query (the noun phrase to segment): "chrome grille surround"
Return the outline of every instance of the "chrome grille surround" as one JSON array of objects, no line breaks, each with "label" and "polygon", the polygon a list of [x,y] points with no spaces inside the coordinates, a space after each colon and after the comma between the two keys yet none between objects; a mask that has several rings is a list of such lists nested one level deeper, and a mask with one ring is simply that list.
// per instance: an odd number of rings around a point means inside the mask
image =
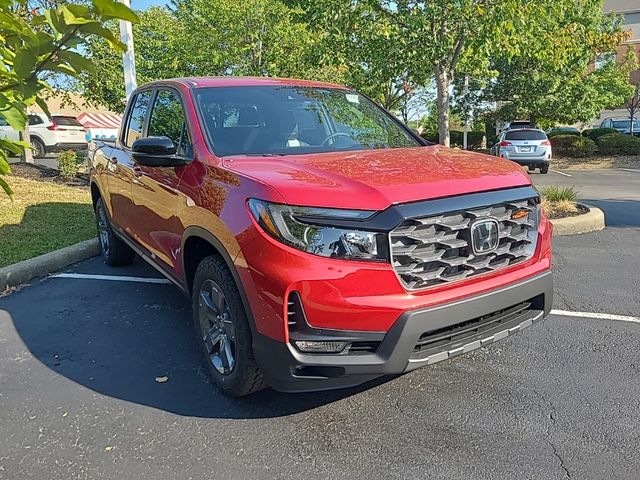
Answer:
[{"label": "chrome grille surround", "polygon": [[[389,240],[392,266],[406,290],[420,290],[458,281],[514,265],[531,258],[535,250],[538,233],[539,211],[537,197],[504,201],[491,205],[474,207],[422,217],[418,216],[406,219],[389,233]],[[492,252],[482,255],[475,255],[471,246],[471,224],[483,218],[494,218],[499,224],[499,246]],[[529,213],[521,218],[512,218],[513,214],[524,210]]]}]

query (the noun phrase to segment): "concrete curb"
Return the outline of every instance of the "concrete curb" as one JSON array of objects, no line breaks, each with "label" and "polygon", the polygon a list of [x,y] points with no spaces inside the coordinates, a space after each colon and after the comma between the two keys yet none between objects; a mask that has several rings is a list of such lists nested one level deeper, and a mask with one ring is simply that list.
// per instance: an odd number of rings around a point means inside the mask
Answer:
[{"label": "concrete curb", "polygon": [[579,204],[589,209],[588,213],[577,216],[550,220],[554,227],[554,235],[562,236],[578,234],[602,230],[605,228],[605,217],[603,211],[593,206],[584,204]]},{"label": "concrete curb", "polygon": [[83,242],[7,266],[0,269],[0,292],[4,291],[5,289],[23,284],[37,277],[41,277],[60,270],[72,264],[100,254],[100,248],[98,239],[94,238]]}]

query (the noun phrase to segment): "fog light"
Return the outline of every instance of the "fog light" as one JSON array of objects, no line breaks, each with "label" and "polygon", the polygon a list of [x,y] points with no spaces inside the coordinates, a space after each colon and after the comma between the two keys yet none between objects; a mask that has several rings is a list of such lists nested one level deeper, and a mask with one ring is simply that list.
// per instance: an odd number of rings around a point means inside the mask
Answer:
[{"label": "fog light", "polygon": [[293,342],[300,351],[310,353],[339,353],[343,351],[348,344],[348,342],[338,341],[315,341],[297,340]]}]

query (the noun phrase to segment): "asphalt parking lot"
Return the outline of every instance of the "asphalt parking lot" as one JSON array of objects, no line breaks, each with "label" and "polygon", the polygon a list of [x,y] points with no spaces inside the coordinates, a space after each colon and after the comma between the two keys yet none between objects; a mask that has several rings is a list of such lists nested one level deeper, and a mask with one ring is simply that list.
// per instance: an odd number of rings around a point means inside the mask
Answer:
[{"label": "asphalt parking lot", "polygon": [[[241,400],[228,399],[213,389],[199,363],[191,333],[189,303],[171,284],[79,277],[75,274],[134,277],[127,280],[157,278],[155,271],[139,262],[128,268],[110,269],[95,258],[69,268],[70,276],[45,279],[0,299],[0,479],[142,478],[227,479],[379,479],[469,478],[488,479],[637,479],[640,468],[640,320],[640,171],[568,172],[531,176],[536,184],[576,185],[585,200],[604,208],[610,226],[605,231],[555,239],[556,310],[612,314],[614,319],[552,315],[542,324],[479,351],[396,378],[384,379],[355,389],[311,394],[286,395],[267,390]],[[168,376],[167,383],[156,383],[156,376]]]}]

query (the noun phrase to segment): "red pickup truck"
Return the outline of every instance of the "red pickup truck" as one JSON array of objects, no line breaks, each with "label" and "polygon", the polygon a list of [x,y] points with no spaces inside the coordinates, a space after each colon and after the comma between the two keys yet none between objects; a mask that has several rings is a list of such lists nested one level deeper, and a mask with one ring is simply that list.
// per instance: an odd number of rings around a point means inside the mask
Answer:
[{"label": "red pickup truck", "polygon": [[128,265],[137,253],[192,298],[194,328],[201,353],[213,381],[225,393],[241,397],[268,385],[280,391],[307,391],[353,386],[386,374],[399,374],[468,352],[524,329],[547,315],[552,305],[551,226],[540,207],[540,197],[519,165],[503,159],[431,145],[365,96],[342,86],[318,82],[263,78],[184,78],[146,84],[131,95],[116,144],[99,146],[92,157],[91,188],[102,252],[107,265]]}]

